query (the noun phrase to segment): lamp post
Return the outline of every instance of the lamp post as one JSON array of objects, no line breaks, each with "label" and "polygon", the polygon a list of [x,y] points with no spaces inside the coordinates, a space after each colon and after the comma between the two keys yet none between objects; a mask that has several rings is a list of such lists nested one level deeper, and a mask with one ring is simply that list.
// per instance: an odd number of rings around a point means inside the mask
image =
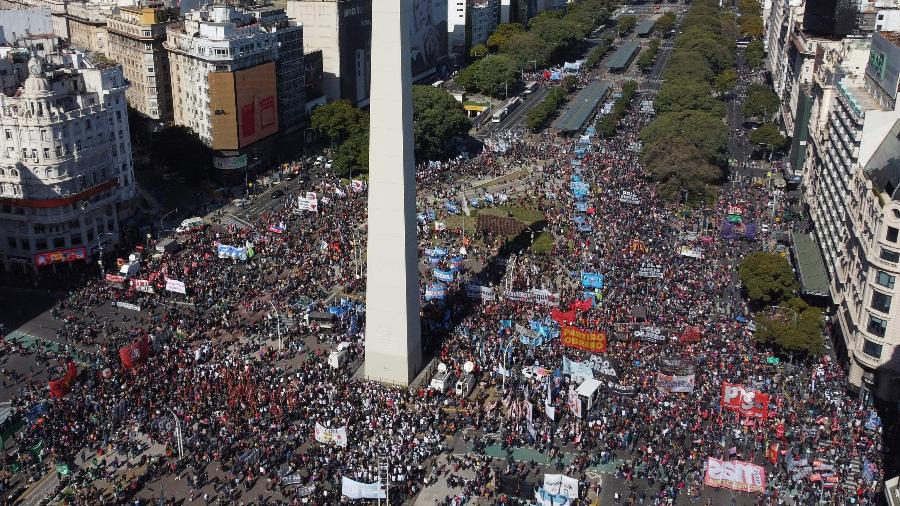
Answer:
[{"label": "lamp post", "polygon": [[176,208],[164,214],[159,220],[159,235],[161,238],[164,228],[164,220],[169,216],[178,211],[178,209]]},{"label": "lamp post", "polygon": [[503,360],[501,372],[503,377],[502,384],[502,388],[505,393],[506,391],[505,386],[506,378],[509,373],[510,372],[506,369],[506,365],[508,361],[508,356],[512,345],[516,338],[515,334],[506,344],[506,346],[503,351]]}]

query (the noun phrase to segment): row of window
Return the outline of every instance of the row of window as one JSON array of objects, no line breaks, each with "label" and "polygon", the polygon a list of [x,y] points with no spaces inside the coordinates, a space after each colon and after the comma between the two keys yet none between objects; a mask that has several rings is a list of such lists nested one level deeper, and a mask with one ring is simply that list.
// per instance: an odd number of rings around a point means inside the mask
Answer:
[{"label": "row of window", "polygon": [[[46,238],[37,238],[33,240],[34,248],[31,247],[32,239],[25,237],[18,237],[9,236],[7,239],[7,244],[12,250],[33,251],[45,251],[51,249],[58,249],[80,245],[84,244],[81,233],[77,233],[62,237]],[[114,231],[114,221],[110,220],[106,222],[105,231],[103,222],[97,224],[96,233],[93,228],[87,230],[86,237],[88,242],[92,242],[97,234]]]}]

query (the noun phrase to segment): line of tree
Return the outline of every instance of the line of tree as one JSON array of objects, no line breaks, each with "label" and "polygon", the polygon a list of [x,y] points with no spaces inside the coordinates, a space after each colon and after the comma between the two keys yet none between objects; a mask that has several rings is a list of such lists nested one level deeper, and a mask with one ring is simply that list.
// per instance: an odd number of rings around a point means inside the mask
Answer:
[{"label": "line of tree", "polygon": [[636,82],[632,81],[628,81],[623,86],[621,96],[617,98],[609,114],[600,117],[596,123],[597,132],[602,136],[607,137],[612,136],[616,131],[619,123],[629,108],[636,93],[638,87]]},{"label": "line of tree", "polygon": [[574,76],[566,76],[560,85],[553,87],[541,102],[526,113],[526,127],[533,131],[539,131],[546,126],[559,110],[567,96],[574,90],[577,80]]},{"label": "line of tree", "polygon": [[581,0],[571,4],[564,10],[559,9],[546,11],[529,21],[528,26],[518,23],[500,24],[489,37],[485,44],[476,45],[470,52],[470,56],[478,59],[457,75],[456,82],[468,91],[482,93],[496,97],[503,95],[507,86],[511,87],[516,84],[518,75],[525,71],[542,68],[583,51],[585,40],[595,28],[608,19],[613,7],[613,0]]},{"label": "line of tree", "polygon": [[612,48],[612,39],[605,36],[596,47],[592,49],[585,61],[588,68],[594,68],[602,59]]},{"label": "line of tree", "polygon": [[658,116],[641,131],[641,138],[643,142],[642,161],[658,185],[659,194],[670,200],[685,198],[692,202],[704,202],[715,196],[715,186],[722,178],[721,167],[726,159],[728,130],[723,118],[725,114],[725,105],[713,96],[712,83],[719,74],[733,70],[735,63],[735,43],[738,30],[733,15],[721,11],[716,0],[696,0],[686,15],[664,73],[664,82],[654,103]]},{"label": "line of tree", "polygon": [[640,69],[645,72],[649,70],[657,57],[660,45],[660,38],[652,38],[648,44],[648,48],[644,51],[641,54],[637,61],[637,64]]},{"label": "line of tree", "polygon": [[749,67],[755,69],[761,66],[764,56],[764,45],[763,41],[764,33],[762,8],[760,3],[754,0],[740,0],[738,5],[740,14],[739,23],[740,32],[743,37],[748,37],[751,39],[744,52],[746,62]]},{"label": "line of tree", "polygon": [[[415,150],[416,160],[442,160],[455,156],[455,140],[465,140],[472,125],[461,104],[451,95],[444,90],[428,86],[412,86]],[[339,100],[316,108],[312,114],[311,127],[321,136],[329,142],[332,148],[333,168],[338,175],[348,175],[352,168],[354,173],[368,171],[369,130],[369,114],[345,100]]]}]

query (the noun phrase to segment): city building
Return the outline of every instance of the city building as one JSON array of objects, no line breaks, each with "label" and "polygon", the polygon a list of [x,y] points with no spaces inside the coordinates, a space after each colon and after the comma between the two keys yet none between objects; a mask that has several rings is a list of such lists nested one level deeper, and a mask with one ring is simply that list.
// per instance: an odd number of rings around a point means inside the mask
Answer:
[{"label": "city building", "polygon": [[79,51],[53,55],[47,62],[33,57],[28,64],[28,73],[21,73],[21,87],[12,95],[0,94],[0,253],[4,269],[55,269],[57,264],[87,261],[99,253],[102,248],[118,241],[123,221],[132,215],[136,186],[133,175],[125,90],[127,86],[120,66],[91,62]]},{"label": "city building", "polygon": [[448,51],[451,59],[459,63],[463,63],[472,47],[485,43],[500,21],[500,7],[499,0],[449,0],[448,5]]},{"label": "city building", "polygon": [[[198,135],[202,142],[217,152],[216,165],[222,168],[244,168],[247,164],[248,148],[259,141],[270,137],[279,132],[276,72],[277,40],[274,34],[264,30],[253,14],[224,4],[214,4],[189,11],[182,22],[168,26],[165,47],[169,54],[174,117],[174,123],[188,127]],[[251,156],[255,157],[259,154],[253,148]]]},{"label": "city building", "polygon": [[[328,100],[346,99],[360,106],[368,105],[371,69],[371,42],[372,0],[287,0],[287,12],[289,17],[304,22],[304,49],[306,53],[321,50],[323,63],[323,91]],[[447,57],[448,9],[446,0],[412,0],[413,14],[410,26],[410,49],[414,82],[426,80],[444,68]]]},{"label": "city building", "polygon": [[161,124],[172,121],[173,115],[168,52],[162,47],[166,37],[166,27],[177,20],[178,12],[174,7],[155,5],[138,5],[117,7],[107,18],[108,46],[107,54],[110,59],[122,65],[124,75],[129,83],[126,96],[131,107],[147,118]]},{"label": "city building", "polygon": [[96,54],[105,54],[108,49],[107,19],[113,12],[117,6],[115,2],[95,1],[68,1],[64,2],[65,10],[64,17],[66,24],[67,38],[72,45]]},{"label": "city building", "polygon": [[51,13],[49,8],[23,8],[21,9],[4,9],[0,10],[0,44],[5,44],[16,45],[20,39],[33,34],[53,34],[53,26],[51,18]]}]

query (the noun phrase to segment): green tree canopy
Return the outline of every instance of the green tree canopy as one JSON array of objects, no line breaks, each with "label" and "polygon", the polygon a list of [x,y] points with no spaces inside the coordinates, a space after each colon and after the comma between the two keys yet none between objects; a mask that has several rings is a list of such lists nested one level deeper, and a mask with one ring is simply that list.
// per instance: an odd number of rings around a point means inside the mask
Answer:
[{"label": "green tree canopy", "polygon": [[685,78],[700,81],[709,81],[713,78],[714,74],[710,65],[702,55],[695,51],[679,50],[672,53],[667,62],[664,74],[665,80],[672,80],[680,78]]},{"label": "green tree canopy", "polygon": [[413,86],[412,90],[414,118],[414,130],[417,160],[439,160],[448,158],[454,154],[453,139],[467,135],[471,125],[469,120],[461,104],[451,95],[442,89],[429,86]]},{"label": "green tree canopy", "polygon": [[315,108],[311,117],[311,127],[320,134],[325,136],[334,144],[342,143],[354,134],[368,130],[368,116],[359,109],[355,107],[347,100],[338,100]]},{"label": "green tree canopy", "polygon": [[752,306],[759,308],[766,306],[778,305],[782,302],[793,297],[798,285],[791,267],[787,259],[780,254],[764,252],[755,252],[746,256],[741,263],[739,271],[740,280]]},{"label": "green tree canopy", "polygon": [[657,113],[679,112],[686,111],[703,111],[716,116],[724,115],[724,105],[711,96],[711,88],[706,82],[682,78],[664,82],[653,105]]},{"label": "green tree canopy", "polygon": [[489,95],[496,96],[504,95],[507,85],[514,86],[517,81],[518,70],[514,61],[506,55],[490,55],[473,63],[457,75],[456,82],[469,91],[475,91]]},{"label": "green tree canopy", "polygon": [[690,144],[698,148],[706,161],[720,161],[724,159],[728,136],[727,127],[720,117],[701,111],[683,111],[660,114],[646,127],[641,131],[641,138],[646,148],[657,143],[672,144],[676,138],[684,139]]},{"label": "green tree canopy", "polygon": [[623,34],[629,32],[636,26],[637,20],[635,16],[628,15],[622,16],[617,20],[617,28],[619,32]]},{"label": "green tree canopy", "polygon": [[746,48],[744,53],[747,65],[751,68],[755,69],[761,66],[764,56],[764,45],[762,41],[756,38],[755,40],[751,41]]},{"label": "green tree canopy", "polygon": [[658,183],[657,188],[660,194],[668,200],[674,201],[679,199],[683,191],[687,191],[687,196],[690,201],[704,201],[711,193],[711,185],[716,184],[721,178],[721,170],[716,166],[706,161],[702,152],[695,146],[680,137],[675,137],[666,142],[657,142],[650,144],[643,154],[642,159],[653,180]]},{"label": "green tree canopy", "polygon": [[486,56],[489,52],[488,47],[484,44],[477,44],[471,48],[469,53],[470,57],[475,58],[480,58]]},{"label": "green tree canopy", "polygon": [[667,12],[667,13],[658,18],[655,25],[655,28],[659,33],[664,34],[670,31],[675,26],[676,20],[676,16],[671,12]]},{"label": "green tree canopy", "polygon": [[512,37],[525,31],[524,27],[518,23],[506,23],[500,25],[491,33],[486,42],[487,47],[493,52],[499,52],[508,44]]},{"label": "green tree canopy", "polygon": [[713,84],[715,91],[721,94],[726,94],[735,88],[738,76],[736,70],[732,69],[727,69],[717,74],[713,82]]},{"label": "green tree canopy", "polygon": [[770,87],[760,84],[751,84],[748,88],[745,100],[742,107],[743,114],[749,118],[761,118],[764,122],[775,116],[778,110],[780,104],[780,100],[778,96]]},{"label": "green tree canopy", "polygon": [[772,123],[765,123],[751,132],[749,136],[750,142],[770,152],[783,150],[787,143],[786,138],[782,135],[778,127]]},{"label": "green tree canopy", "polygon": [[822,320],[822,313],[819,308],[811,307],[797,296],[785,302],[781,306],[758,313],[756,317],[756,332],[754,336],[758,342],[776,346],[782,350],[791,353],[798,352],[818,355],[824,351],[824,324]]}]

